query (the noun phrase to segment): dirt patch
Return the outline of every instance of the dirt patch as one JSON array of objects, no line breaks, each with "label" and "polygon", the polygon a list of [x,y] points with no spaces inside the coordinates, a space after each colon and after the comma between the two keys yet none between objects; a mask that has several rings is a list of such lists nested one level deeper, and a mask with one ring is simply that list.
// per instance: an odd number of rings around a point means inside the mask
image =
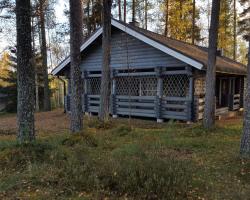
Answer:
[{"label": "dirt patch", "polygon": [[[53,133],[61,133],[69,130],[70,123],[69,120],[69,116],[62,112],[64,111],[60,109],[50,112],[41,112],[35,114],[35,120],[36,130],[38,133],[44,133],[48,132]],[[159,129],[163,128],[167,126],[169,122],[165,122],[161,124],[157,124],[154,119],[150,120],[136,119],[119,118],[117,119],[113,119],[111,123],[116,123],[120,124],[129,125],[129,124],[133,127],[147,129]],[[16,115],[6,115],[4,116],[0,116],[0,135],[11,135],[16,133],[17,129],[16,119]],[[242,116],[236,116],[238,117],[228,119],[218,120],[216,124],[224,126],[227,125],[237,125],[242,124]],[[85,119],[89,121],[95,121],[96,117],[91,118],[87,117]],[[177,123],[180,124],[185,125],[185,123]]]},{"label": "dirt patch", "polygon": [[[36,113],[35,116],[35,123],[36,129],[39,133],[50,132],[54,133],[59,132],[63,132],[69,129],[69,119],[67,114],[63,113],[63,110],[56,110],[51,112],[46,112]],[[0,134],[15,134],[17,130],[17,125],[16,118],[15,114],[10,116],[4,116],[0,117]]]}]

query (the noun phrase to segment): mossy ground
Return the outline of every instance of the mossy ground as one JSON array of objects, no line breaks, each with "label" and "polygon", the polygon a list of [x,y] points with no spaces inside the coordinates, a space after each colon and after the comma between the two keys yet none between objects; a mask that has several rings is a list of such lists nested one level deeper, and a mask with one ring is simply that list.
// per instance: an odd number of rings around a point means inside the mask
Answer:
[{"label": "mossy ground", "polygon": [[216,128],[210,131],[205,130],[198,124],[188,125],[171,121],[160,125],[148,120],[135,120],[121,119],[115,120],[108,124],[100,124],[93,118],[85,118],[85,129],[81,134],[71,135],[67,130],[68,118],[59,111],[48,113],[42,113],[37,115],[37,142],[27,145],[17,145],[15,138],[15,126],[10,126],[16,121],[14,116],[0,116],[0,199],[117,199],[250,199],[250,161],[239,158],[239,147],[242,128],[242,123],[240,119],[229,120],[218,122]]}]

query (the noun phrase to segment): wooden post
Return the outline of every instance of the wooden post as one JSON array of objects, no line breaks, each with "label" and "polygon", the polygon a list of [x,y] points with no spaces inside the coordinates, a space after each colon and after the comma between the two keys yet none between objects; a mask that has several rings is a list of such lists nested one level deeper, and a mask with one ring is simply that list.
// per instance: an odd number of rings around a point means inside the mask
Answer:
[{"label": "wooden post", "polygon": [[86,71],[83,72],[84,88],[84,95],[83,93],[84,98],[83,96],[84,101],[83,103],[85,115],[89,115],[88,102],[88,78],[87,80],[88,72]]},{"label": "wooden post", "polygon": [[71,97],[70,99],[71,93],[71,79],[70,78],[66,79],[68,80],[68,83],[67,88],[68,92],[66,96],[65,97],[65,102],[66,104],[65,103],[66,109],[66,111],[69,112],[71,111],[70,101]]},{"label": "wooden post", "polygon": [[244,106],[244,79],[242,76],[240,79],[240,87],[239,85],[240,89],[240,108],[243,108]]},{"label": "wooden post", "polygon": [[163,82],[162,73],[162,69],[161,67],[154,69],[156,70],[157,78],[158,78],[157,83],[157,94],[155,104],[156,115],[157,119],[157,123],[161,123],[163,122],[162,115],[162,105],[163,89]]},{"label": "wooden post", "polygon": [[[193,104],[194,100],[194,80],[193,75],[189,75],[189,101],[187,107],[188,118],[188,122],[190,122],[194,120],[194,102]],[[187,73],[189,74],[192,74],[192,69],[191,67],[187,67],[187,71],[191,73]]]},{"label": "wooden post", "polygon": [[111,92],[112,90],[111,99],[111,106],[112,116],[113,118],[117,118],[118,117],[117,113],[116,104],[116,80],[115,78],[116,74],[116,70],[113,70],[112,73],[111,78],[112,76],[112,88]]},{"label": "wooden post", "polygon": [[222,81],[220,77],[219,79],[219,103],[220,107],[222,103]]}]

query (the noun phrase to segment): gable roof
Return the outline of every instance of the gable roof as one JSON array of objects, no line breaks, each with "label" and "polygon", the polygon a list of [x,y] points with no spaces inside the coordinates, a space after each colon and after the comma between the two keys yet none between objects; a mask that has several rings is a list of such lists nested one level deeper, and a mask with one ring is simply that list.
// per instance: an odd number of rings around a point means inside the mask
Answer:
[{"label": "gable roof", "polygon": [[[208,57],[208,50],[207,48],[189,44],[184,42],[169,38],[159,34],[137,27],[125,23],[114,19],[112,19],[111,22],[112,26],[117,28],[138,39],[157,49],[178,59],[200,70],[204,69],[205,71]],[[220,73],[237,74],[242,75],[246,75],[246,66],[231,59],[221,56],[217,56],[216,71]],[[81,47],[81,53],[94,41],[102,34],[102,28],[100,28],[94,33],[85,41]],[[57,66],[52,72],[53,75],[56,75],[67,66],[70,62],[70,57],[67,57],[64,61]]]}]

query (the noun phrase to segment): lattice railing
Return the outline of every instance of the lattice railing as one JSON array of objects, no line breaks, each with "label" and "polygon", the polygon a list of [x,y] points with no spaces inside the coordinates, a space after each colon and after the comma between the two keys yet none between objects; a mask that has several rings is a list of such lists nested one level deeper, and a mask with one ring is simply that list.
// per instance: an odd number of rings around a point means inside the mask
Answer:
[{"label": "lattice railing", "polygon": [[[167,74],[167,73],[159,75],[153,72],[135,72],[131,74],[124,72],[120,73],[117,73],[113,76],[112,83],[111,105],[111,114],[116,115],[124,115],[139,116],[154,117],[158,119],[169,119],[190,120],[191,112],[190,113],[191,105],[191,101],[189,97],[189,92],[191,95],[190,83],[192,83],[188,74]],[[98,74],[91,74],[85,78],[86,90],[84,96],[84,111],[87,112],[97,113],[99,110],[101,86],[101,76]]]},{"label": "lattice railing", "polygon": [[144,77],[130,77],[127,76],[123,77],[117,77],[116,80],[116,91],[117,95],[136,96],[156,96],[157,92],[157,78],[152,76]]},{"label": "lattice railing", "polygon": [[101,78],[99,77],[90,77],[92,78],[88,78],[87,81],[87,93],[91,95],[100,95],[101,87]]},{"label": "lattice railing", "polygon": [[164,96],[173,97],[184,97],[188,96],[189,86],[189,79],[188,75],[180,74],[178,75],[168,75],[164,77],[163,82],[163,94]]}]

